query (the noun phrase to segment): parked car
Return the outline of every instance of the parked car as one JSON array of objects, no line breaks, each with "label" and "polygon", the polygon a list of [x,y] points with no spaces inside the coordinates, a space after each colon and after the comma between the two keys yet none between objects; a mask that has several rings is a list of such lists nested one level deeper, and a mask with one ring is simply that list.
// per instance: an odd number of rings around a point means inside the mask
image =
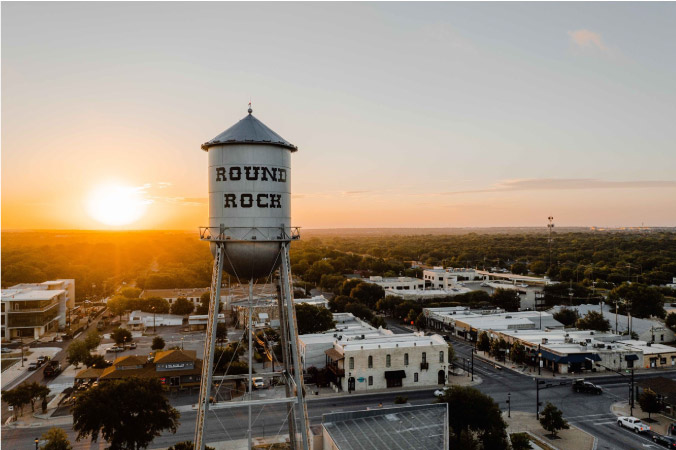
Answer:
[{"label": "parked car", "polygon": [[51,359],[50,358],[49,356],[42,355],[37,358],[37,363],[41,366]]},{"label": "parked car", "polygon": [[444,388],[442,389],[438,389],[434,391],[434,395],[435,397],[439,397],[445,395],[446,392],[448,388]]},{"label": "parked car", "polygon": [[11,353],[13,350],[6,347],[2,347],[1,350],[2,353]]},{"label": "parked car", "polygon": [[635,417],[621,416],[623,417],[618,417],[617,423],[620,427],[624,428],[628,428],[636,433],[641,433],[645,432],[650,431],[650,426],[647,425],[641,422],[641,420]]},{"label": "parked car", "polygon": [[676,437],[670,436],[665,436],[657,434],[654,434],[652,437],[653,441],[657,444],[661,445],[668,448],[676,449]]},{"label": "parked car", "polygon": [[60,362],[52,360],[47,363],[47,364],[44,370],[44,376],[47,377],[54,377],[58,375],[61,371],[62,370]]},{"label": "parked car", "polygon": [[37,362],[30,362],[28,366],[28,370],[31,371],[37,370],[40,366]]},{"label": "parked car", "polygon": [[592,394],[601,395],[603,391],[602,388],[589,382],[585,381],[582,379],[578,379],[572,384],[572,388],[574,392],[583,393],[588,393]]},{"label": "parked car", "polygon": [[127,347],[130,349],[135,349],[137,348],[137,344],[134,342],[130,342],[132,343],[127,344]]},{"label": "parked car", "polygon": [[121,352],[125,350],[123,347],[115,346],[113,346],[106,349],[106,353],[114,353]]},{"label": "parked car", "polygon": [[261,389],[265,387],[264,381],[262,377],[252,377],[252,382],[254,390],[255,389]]}]

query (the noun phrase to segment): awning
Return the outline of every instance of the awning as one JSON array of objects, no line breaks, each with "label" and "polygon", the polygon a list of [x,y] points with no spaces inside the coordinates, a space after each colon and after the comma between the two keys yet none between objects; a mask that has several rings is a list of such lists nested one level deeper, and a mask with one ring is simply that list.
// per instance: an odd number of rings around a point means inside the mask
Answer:
[{"label": "awning", "polygon": [[396,370],[394,371],[385,371],[385,378],[389,380],[392,379],[401,379],[406,377],[406,374],[404,370]]},{"label": "awning", "polygon": [[552,361],[556,363],[562,364],[571,363],[583,363],[590,359],[593,361],[601,361],[600,355],[589,353],[576,353],[565,355],[558,355],[545,350],[541,350],[542,356],[543,359]]},{"label": "awning", "polygon": [[334,348],[331,348],[327,350],[326,349],[325,354],[333,361],[337,361],[345,358],[344,357],[343,354],[342,354]]},{"label": "awning", "polygon": [[638,355],[630,354],[629,355],[625,355],[625,361],[635,361],[639,359]]}]

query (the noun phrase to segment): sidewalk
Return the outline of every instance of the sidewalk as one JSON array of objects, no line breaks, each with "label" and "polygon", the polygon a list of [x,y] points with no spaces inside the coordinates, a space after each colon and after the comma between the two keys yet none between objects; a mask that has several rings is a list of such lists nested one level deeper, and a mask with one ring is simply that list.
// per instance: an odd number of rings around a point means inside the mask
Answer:
[{"label": "sidewalk", "polygon": [[[633,416],[638,418],[651,427],[651,430],[662,435],[668,435],[667,431],[670,424],[676,421],[676,420],[660,413],[653,413],[650,415],[651,421],[648,420],[648,414],[642,411],[637,401],[636,401],[633,410]],[[621,402],[618,402],[611,405],[611,412],[619,417],[620,416],[630,416],[630,410],[629,403],[625,401]]]},{"label": "sidewalk", "polygon": [[571,424],[569,430],[560,430],[556,439],[549,439],[548,432],[544,430],[539,422],[532,413],[516,411],[511,411],[511,418],[508,418],[506,413],[503,413],[503,419],[507,422],[508,426],[507,430],[508,434],[515,433],[526,432],[533,436],[555,450],[591,450],[595,448],[595,437]]}]

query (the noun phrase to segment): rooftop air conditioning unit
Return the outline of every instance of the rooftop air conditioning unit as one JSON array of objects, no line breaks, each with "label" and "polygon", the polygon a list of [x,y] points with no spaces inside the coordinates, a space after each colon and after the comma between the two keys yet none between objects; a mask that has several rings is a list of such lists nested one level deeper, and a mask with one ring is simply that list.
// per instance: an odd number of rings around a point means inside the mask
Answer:
[{"label": "rooftop air conditioning unit", "polygon": [[590,338],[586,338],[586,342],[589,343],[593,342],[592,341],[592,339]]},{"label": "rooftop air conditioning unit", "polygon": [[610,345],[606,345],[606,349],[612,349],[612,346]]},{"label": "rooftop air conditioning unit", "polygon": [[590,335],[594,335],[594,331],[590,331]]},{"label": "rooftop air conditioning unit", "polygon": [[505,315],[505,319],[510,319],[513,317],[511,315],[507,315],[506,317]]},{"label": "rooftop air conditioning unit", "polygon": [[646,346],[647,345],[649,347],[651,347],[651,342],[647,342]]},{"label": "rooftop air conditioning unit", "polygon": [[542,338],[542,344],[546,344],[548,343],[548,339],[546,338]]}]

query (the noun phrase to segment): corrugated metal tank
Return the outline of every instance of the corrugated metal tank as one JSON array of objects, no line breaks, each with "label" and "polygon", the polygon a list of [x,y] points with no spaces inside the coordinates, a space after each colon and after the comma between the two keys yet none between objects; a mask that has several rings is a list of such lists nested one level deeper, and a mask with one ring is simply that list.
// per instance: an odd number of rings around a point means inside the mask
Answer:
[{"label": "corrugated metal tank", "polygon": [[[281,262],[280,250],[282,229],[290,235],[290,154],[298,149],[282,138],[252,115],[249,108],[249,115],[210,141],[202,145],[202,149],[208,152],[209,168],[209,224],[211,235],[216,236],[222,230],[229,238],[225,245],[226,255],[224,262],[224,270],[242,281],[252,278],[267,277]],[[212,243],[212,253],[217,247]]]}]

